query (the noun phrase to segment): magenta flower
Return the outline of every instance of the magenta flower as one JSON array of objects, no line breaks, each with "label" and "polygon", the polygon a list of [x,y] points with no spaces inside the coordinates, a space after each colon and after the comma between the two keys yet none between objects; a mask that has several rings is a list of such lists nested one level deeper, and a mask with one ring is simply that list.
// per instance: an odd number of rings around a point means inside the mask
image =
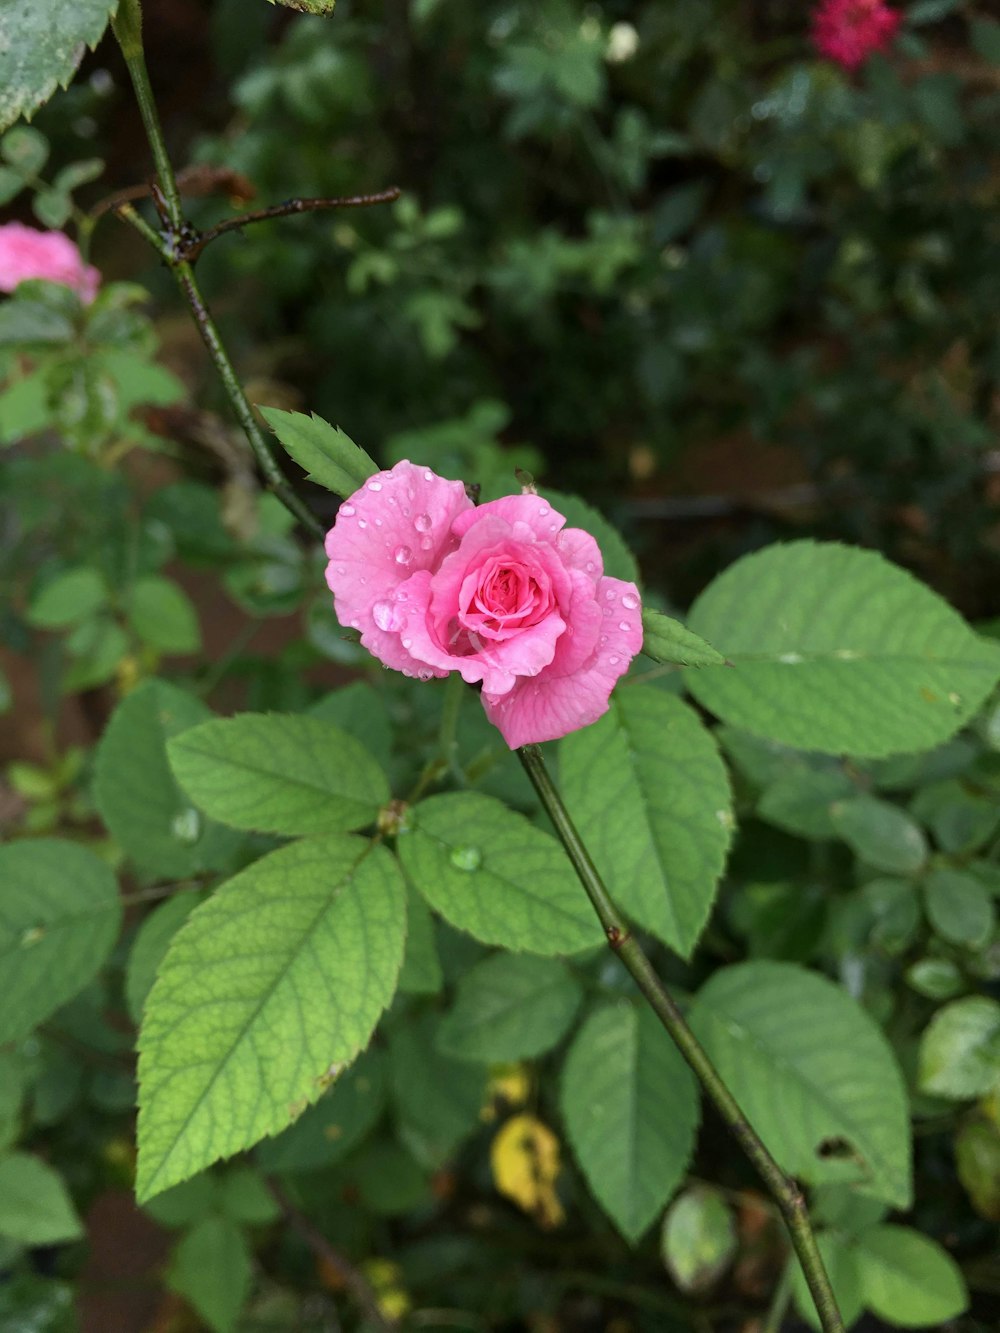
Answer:
[{"label": "magenta flower", "polygon": [[484,709],[511,748],[561,737],[596,720],[607,710],[610,692],[642,645],[640,597],[634,584],[603,575],[602,556],[595,540],[583,530],[565,528],[565,520],[540,495],[520,494],[474,507],[461,482],[448,481],[405,460],[387,472],[378,473],[344,503],[326,539],[327,577],[341,624],[360,630],[362,644],[387,666],[423,680],[458,671],[467,683],[481,683]]},{"label": "magenta flower", "polygon": [[96,295],[100,284],[100,272],[92,266],[85,264],[76,245],[64,233],[53,231],[43,232],[15,221],[0,225],[0,291],[12,292],[20,282],[30,279],[43,279],[68,286],[75,290],[84,302],[90,303]]},{"label": "magenta flower", "polygon": [[823,55],[850,70],[856,69],[874,52],[887,49],[902,22],[902,14],[880,0],[822,0],[812,14],[812,41],[817,50]]}]

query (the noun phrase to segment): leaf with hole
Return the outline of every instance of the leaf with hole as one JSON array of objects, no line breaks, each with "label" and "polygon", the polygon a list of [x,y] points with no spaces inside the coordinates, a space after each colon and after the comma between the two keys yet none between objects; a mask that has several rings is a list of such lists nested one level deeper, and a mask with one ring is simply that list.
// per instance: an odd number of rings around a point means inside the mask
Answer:
[{"label": "leaf with hole", "polygon": [[905,1085],[889,1044],[870,1016],[841,988],[819,975],[788,963],[753,961],[718,970],[698,992],[689,1017],[691,1026],[759,1135],[784,1169],[808,1183],[858,1182],[873,1196],[903,1209],[911,1199],[910,1127]]}]

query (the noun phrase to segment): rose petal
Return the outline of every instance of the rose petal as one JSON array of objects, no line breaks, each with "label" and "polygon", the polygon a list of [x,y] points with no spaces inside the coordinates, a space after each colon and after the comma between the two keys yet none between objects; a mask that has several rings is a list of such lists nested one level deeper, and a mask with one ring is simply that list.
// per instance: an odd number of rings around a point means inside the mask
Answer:
[{"label": "rose petal", "polygon": [[473,507],[461,482],[447,481],[424,468],[403,460],[390,471],[377,473],[341,505],[335,524],[326,537],[327,566],[326,580],[334,596],[335,611],[341,624],[362,630],[362,644],[388,666],[401,670],[414,670],[415,662],[401,646],[399,635],[403,615],[395,600],[396,590],[416,572],[434,570],[457,543],[451,529],[457,515]]},{"label": "rose petal", "polygon": [[537,539],[550,543],[565,524],[565,518],[551,507],[543,497],[535,494],[520,494],[501,498],[483,504],[470,513],[464,513],[455,521],[454,528],[455,534],[461,537],[484,517],[500,518],[512,525],[518,522],[527,524]]},{"label": "rose petal", "polygon": [[555,541],[554,545],[564,565],[568,568],[581,570],[595,582],[603,575],[603,558],[599,546],[591,534],[582,529],[568,528],[560,532]]},{"label": "rose petal", "polygon": [[[626,672],[632,659],[642,648],[642,629],[638,592],[633,584],[605,576],[598,582],[597,595],[602,624],[597,647],[589,659],[574,673],[556,676],[549,670],[533,681],[520,679],[510,691],[498,697],[484,688],[481,698],[489,720],[497,726],[510,748],[556,739],[595,721],[607,711],[610,694],[618,678]],[[636,606],[632,609],[623,603],[626,598],[636,600]]]}]

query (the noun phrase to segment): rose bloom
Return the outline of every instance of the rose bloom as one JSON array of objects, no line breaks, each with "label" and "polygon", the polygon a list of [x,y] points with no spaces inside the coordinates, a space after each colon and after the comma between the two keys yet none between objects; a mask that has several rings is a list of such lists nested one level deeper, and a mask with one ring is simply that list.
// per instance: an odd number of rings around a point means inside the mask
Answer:
[{"label": "rose bloom", "polygon": [[812,42],[821,54],[851,70],[857,69],[873,52],[887,49],[903,20],[901,13],[885,4],[882,0],[824,0],[813,13]]},{"label": "rose bloom", "polygon": [[342,505],[326,541],[328,579],[340,624],[360,630],[362,645],[387,666],[423,680],[459,671],[466,683],[481,683],[484,709],[511,748],[561,737],[598,719],[607,709],[611,690],[642,645],[640,597],[634,584],[603,575],[602,557],[595,539],[583,530],[565,527],[565,519],[536,493],[506,497],[475,507],[461,482],[447,480],[406,460],[372,477]]},{"label": "rose bloom", "polygon": [[100,282],[99,270],[84,263],[76,245],[63,233],[55,231],[42,232],[15,221],[0,226],[0,291],[12,292],[20,282],[30,279],[43,279],[68,286],[75,290],[84,302],[90,303],[97,294]]}]

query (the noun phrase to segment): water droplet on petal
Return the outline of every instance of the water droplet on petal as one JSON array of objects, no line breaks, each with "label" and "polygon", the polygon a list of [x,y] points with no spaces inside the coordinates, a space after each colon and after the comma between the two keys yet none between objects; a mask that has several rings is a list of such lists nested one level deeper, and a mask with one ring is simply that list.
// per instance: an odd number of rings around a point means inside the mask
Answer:
[{"label": "water droplet on petal", "polygon": [[339,515],[350,517],[354,515],[356,511],[354,506],[349,503],[345,503],[340,506]]},{"label": "water droplet on petal", "polygon": [[620,631],[625,632],[630,631],[632,627],[630,621],[620,621],[618,627]]},{"label": "water droplet on petal", "polygon": [[373,617],[378,628],[384,631],[389,631],[392,623],[393,613],[393,609],[390,603],[383,601],[377,601],[373,607]]},{"label": "water droplet on petal", "polygon": [[609,600],[614,600],[615,596],[614,589],[608,588],[605,592],[605,598]]},{"label": "water droplet on petal", "polygon": [[197,842],[201,835],[202,829],[202,823],[200,814],[194,807],[188,807],[175,816],[171,825],[171,832],[178,841],[189,845]]},{"label": "water droplet on petal", "polygon": [[364,530],[367,526],[366,520],[359,518],[358,521],[358,527]]},{"label": "water droplet on petal", "polygon": [[412,638],[402,638],[402,644],[405,649],[409,650],[412,645]]},{"label": "water droplet on petal", "polygon": [[423,475],[425,481],[429,482],[433,480],[434,474],[430,470],[426,470]]},{"label": "water droplet on petal", "polygon": [[421,532],[428,532],[432,526],[432,522],[429,515],[425,513],[418,513],[413,521],[415,528]]},{"label": "water droplet on petal", "polygon": [[622,596],[622,604],[625,609],[629,610],[633,610],[637,608],[639,604],[637,597],[630,593],[628,593]]},{"label": "water droplet on petal", "polygon": [[538,516],[543,517],[547,516],[549,512],[549,508],[545,505],[541,505],[538,511]]},{"label": "water droplet on petal", "polygon": [[412,550],[409,546],[401,545],[395,549],[394,556],[395,562],[400,565],[407,565],[411,563],[413,556]]},{"label": "water droplet on petal", "polygon": [[609,662],[612,666],[617,665],[620,659],[617,655],[610,655],[608,659]]},{"label": "water droplet on petal", "polygon": [[382,488],[382,483],[377,481],[369,481],[366,488],[374,492],[379,492]]},{"label": "water droplet on petal", "polygon": [[606,635],[601,635],[599,641],[601,646],[604,646],[607,642],[608,636]]},{"label": "water droplet on petal", "polygon": [[383,521],[381,518],[377,518],[373,521],[375,522],[375,526],[379,528],[383,526]]},{"label": "water droplet on petal", "polygon": [[433,545],[432,540],[428,537],[421,538],[420,546],[422,550],[427,551],[431,549]]},{"label": "water droplet on petal", "polygon": [[474,846],[460,846],[453,849],[450,855],[450,860],[453,866],[464,871],[475,871],[482,863],[482,852]]}]

